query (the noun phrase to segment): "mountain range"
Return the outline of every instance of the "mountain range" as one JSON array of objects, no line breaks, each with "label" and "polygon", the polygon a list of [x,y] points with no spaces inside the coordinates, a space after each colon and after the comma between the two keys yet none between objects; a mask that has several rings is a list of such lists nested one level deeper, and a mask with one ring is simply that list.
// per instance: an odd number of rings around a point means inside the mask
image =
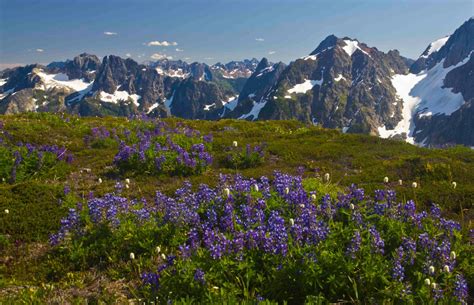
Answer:
[{"label": "mountain range", "polygon": [[142,113],[155,117],[175,116],[190,119],[215,120],[225,118],[253,120],[294,119],[329,128],[341,129],[345,133],[363,133],[404,140],[418,145],[435,147],[456,144],[474,147],[474,19],[470,18],[450,35],[432,42],[416,60],[405,58],[396,50],[384,52],[352,38],[329,35],[310,53],[289,63],[272,63],[263,58],[208,65],[204,63],[164,60],[139,64],[132,59],[109,55],[101,59],[94,55],[83,53],[70,60],[43,65],[35,64],[0,71],[0,114],[11,114],[31,111],[65,112],[88,116],[102,116],[107,115],[126,116]]}]

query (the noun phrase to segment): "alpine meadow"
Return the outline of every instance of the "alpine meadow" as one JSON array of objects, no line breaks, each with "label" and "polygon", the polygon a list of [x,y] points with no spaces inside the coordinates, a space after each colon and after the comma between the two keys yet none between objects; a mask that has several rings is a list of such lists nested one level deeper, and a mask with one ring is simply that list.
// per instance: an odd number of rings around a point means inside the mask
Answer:
[{"label": "alpine meadow", "polygon": [[0,304],[379,304],[474,304],[474,3],[470,0],[359,1],[251,0],[195,1],[108,0],[100,3],[90,0],[64,2],[57,0],[10,2],[0,0]]}]

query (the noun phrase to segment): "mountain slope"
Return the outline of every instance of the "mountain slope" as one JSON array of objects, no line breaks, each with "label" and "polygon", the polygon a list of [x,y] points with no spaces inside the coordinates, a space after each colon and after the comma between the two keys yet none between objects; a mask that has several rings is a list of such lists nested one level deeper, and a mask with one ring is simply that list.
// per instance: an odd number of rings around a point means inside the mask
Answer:
[{"label": "mountain slope", "polygon": [[471,110],[474,94],[474,18],[467,21],[451,35],[437,40],[430,44],[420,57],[412,66],[409,74],[393,76],[392,82],[403,102],[402,120],[394,128],[380,127],[379,132],[382,137],[392,137],[402,135],[408,142],[434,146],[457,143],[474,146],[474,135],[471,128],[474,117]]}]

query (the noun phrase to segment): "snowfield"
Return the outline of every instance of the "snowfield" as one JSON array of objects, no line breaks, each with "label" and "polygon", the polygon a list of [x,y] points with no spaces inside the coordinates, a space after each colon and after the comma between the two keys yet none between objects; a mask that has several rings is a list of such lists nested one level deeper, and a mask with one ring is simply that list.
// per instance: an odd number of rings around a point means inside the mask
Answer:
[{"label": "snowfield", "polygon": [[118,90],[113,93],[115,94],[110,94],[103,91],[100,92],[99,96],[100,100],[104,102],[108,102],[116,104],[120,101],[126,101],[130,98],[131,98],[133,103],[138,107],[140,105],[138,101],[141,97],[140,95],[134,94],[130,95],[127,91],[120,91]]},{"label": "snowfield", "polygon": [[426,53],[419,57],[425,58],[428,58],[431,54],[436,52],[440,50],[446,43],[450,37],[451,36],[447,36],[432,42],[429,46],[429,48]]},{"label": "snowfield", "polygon": [[57,87],[67,87],[75,91],[82,91],[88,88],[92,84],[81,79],[77,79],[69,80],[69,77],[65,74],[61,73],[55,74],[48,74],[42,71],[40,71],[35,73],[42,79],[43,87],[44,91]]},{"label": "snowfield", "polygon": [[286,91],[291,94],[293,93],[300,94],[304,94],[308,91],[312,89],[313,87],[317,85],[321,85],[323,83],[323,79],[319,80],[309,80],[305,79],[305,80],[303,83],[295,85],[294,87]]},{"label": "snowfield", "polygon": [[445,68],[443,66],[444,60],[441,61],[428,71],[424,70],[418,74],[396,75],[392,76],[392,85],[396,90],[397,94],[403,101],[402,119],[393,130],[387,130],[385,126],[378,127],[379,135],[384,138],[389,138],[406,132],[407,137],[406,141],[415,145],[413,134],[415,127],[412,119],[417,115],[421,117],[439,114],[450,115],[464,104],[464,99],[462,94],[453,92],[451,88],[444,87],[444,80],[447,74],[452,70],[465,64],[470,58],[471,52],[464,60],[455,65]]}]

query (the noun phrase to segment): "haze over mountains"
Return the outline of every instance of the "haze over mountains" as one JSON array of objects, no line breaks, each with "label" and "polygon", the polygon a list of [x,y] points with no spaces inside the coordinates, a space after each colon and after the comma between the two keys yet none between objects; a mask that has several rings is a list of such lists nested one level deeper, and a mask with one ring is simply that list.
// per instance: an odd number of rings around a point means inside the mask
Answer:
[{"label": "haze over mountains", "polygon": [[449,36],[440,38],[429,45],[416,60],[407,59],[394,50],[385,53],[353,38],[329,35],[308,55],[296,59],[287,65],[283,63],[271,63],[266,59],[237,61],[212,65],[165,60],[140,64],[129,58],[125,59],[112,55],[100,59],[94,55],[84,53],[67,62],[55,62],[45,66],[37,64],[0,71],[0,113],[8,114],[32,111],[68,112],[88,116],[116,115],[126,116],[143,112],[155,117],[176,116],[189,119],[208,119],[233,118],[250,120],[293,119],[353,133],[364,133],[402,139],[418,145],[437,146],[452,144],[474,145],[474,19],[470,18]]}]

